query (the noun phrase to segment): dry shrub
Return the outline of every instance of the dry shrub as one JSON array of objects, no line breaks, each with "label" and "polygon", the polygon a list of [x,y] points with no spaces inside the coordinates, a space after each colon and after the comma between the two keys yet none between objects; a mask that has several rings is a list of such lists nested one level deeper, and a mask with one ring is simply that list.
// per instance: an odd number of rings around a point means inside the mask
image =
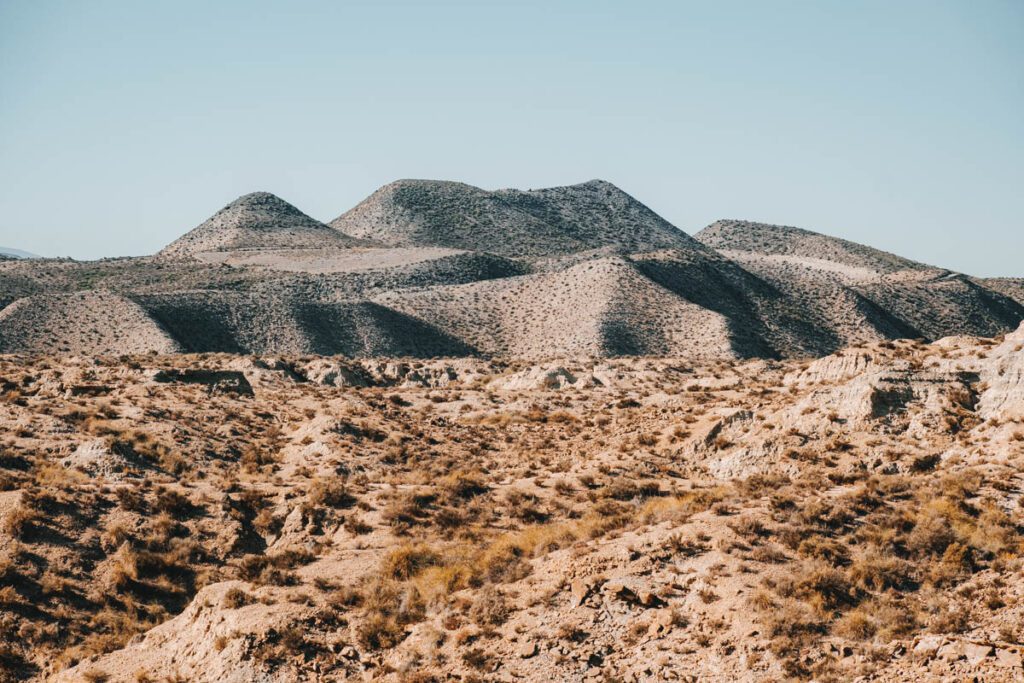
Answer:
[{"label": "dry shrub", "polygon": [[262,555],[252,554],[244,556],[239,563],[239,572],[242,579],[255,583],[285,586],[297,584],[297,576],[290,570],[299,565],[306,564],[314,559],[313,554],[308,551],[295,549],[290,549],[279,552],[274,555]]},{"label": "dry shrub", "polygon": [[417,544],[406,544],[392,551],[384,558],[381,568],[383,575],[392,579],[403,581],[411,579],[428,567],[435,566],[441,563],[441,556],[432,548],[425,544],[419,543]]},{"label": "dry shrub", "polygon": [[764,615],[763,620],[767,633],[772,638],[781,638],[791,640],[800,640],[806,637],[820,634],[824,632],[824,623],[807,604],[797,600],[788,599],[779,604],[773,602],[771,610]]},{"label": "dry shrub", "polygon": [[479,626],[498,626],[502,624],[508,619],[512,612],[510,605],[504,594],[488,585],[479,593],[469,613],[470,619]]},{"label": "dry shrub", "polygon": [[336,478],[321,478],[312,482],[307,492],[307,501],[314,506],[324,506],[332,508],[349,508],[356,504],[357,499],[348,492],[345,482]]},{"label": "dry shrub", "polygon": [[251,600],[249,594],[239,588],[235,587],[228,590],[225,594],[223,603],[226,608],[231,609],[237,609],[250,603]]},{"label": "dry shrub", "polygon": [[795,577],[780,582],[777,589],[783,597],[795,597],[811,607],[821,616],[829,616],[839,609],[855,605],[858,600],[857,591],[843,572],[824,563],[813,563],[809,566],[801,569]]},{"label": "dry shrub", "polygon": [[29,537],[36,525],[42,518],[42,514],[24,500],[10,510],[3,516],[2,529],[5,533],[16,539],[25,539]]},{"label": "dry shrub", "polygon": [[934,633],[963,633],[971,629],[972,614],[970,608],[966,604],[957,602],[949,605],[945,605],[929,619],[928,626],[930,631]]},{"label": "dry shrub", "polygon": [[883,591],[891,588],[896,589],[905,589],[914,585],[914,566],[907,561],[892,555],[883,554],[879,549],[873,548],[855,558],[848,571],[850,578],[859,588],[869,591]]},{"label": "dry shrub", "polygon": [[862,605],[846,613],[838,620],[832,628],[833,633],[842,637],[854,640],[870,640],[878,631],[878,626],[872,613]]},{"label": "dry shrub", "polygon": [[489,490],[485,483],[484,478],[479,472],[463,470],[459,470],[441,479],[438,483],[438,489],[441,499],[448,504],[454,505],[485,493]]}]

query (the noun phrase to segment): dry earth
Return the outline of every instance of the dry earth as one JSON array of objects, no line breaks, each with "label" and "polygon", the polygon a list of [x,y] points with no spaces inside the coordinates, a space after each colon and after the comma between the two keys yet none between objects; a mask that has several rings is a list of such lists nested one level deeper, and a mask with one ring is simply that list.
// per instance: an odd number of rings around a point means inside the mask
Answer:
[{"label": "dry earth", "polygon": [[5,680],[102,681],[782,681],[1021,680],[1024,645],[1024,326],[1005,337],[864,343],[815,360],[635,358],[528,363],[470,358],[428,361],[210,354],[0,358],[0,669]]}]

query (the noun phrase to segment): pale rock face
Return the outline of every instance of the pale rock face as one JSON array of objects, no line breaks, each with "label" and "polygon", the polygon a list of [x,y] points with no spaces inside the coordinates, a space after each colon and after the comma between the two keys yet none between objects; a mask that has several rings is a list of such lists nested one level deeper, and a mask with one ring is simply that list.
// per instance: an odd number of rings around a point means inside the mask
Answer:
[{"label": "pale rock face", "polygon": [[568,370],[562,367],[555,367],[539,366],[507,376],[491,382],[492,387],[505,391],[514,391],[530,389],[560,390],[569,387],[574,387],[578,384],[586,386],[585,382],[581,384],[582,380]]},{"label": "pale rock face", "polygon": [[820,384],[828,382],[841,382],[869,372],[874,368],[874,358],[870,353],[864,352],[833,354],[813,361],[805,370],[787,375],[784,381],[787,385],[799,385]]},{"label": "pale rock face", "polygon": [[1006,336],[1003,342],[989,353],[981,373],[981,378],[988,388],[981,394],[977,411],[985,418],[997,418],[1003,420],[1011,420],[1024,418],[1024,323],[1018,330]]},{"label": "pale rock face", "polygon": [[413,362],[379,361],[370,359],[348,360],[321,358],[302,363],[294,369],[308,380],[319,384],[342,387],[445,387],[456,381],[469,381],[491,367],[487,361],[472,359],[454,359],[443,361],[417,361]]}]

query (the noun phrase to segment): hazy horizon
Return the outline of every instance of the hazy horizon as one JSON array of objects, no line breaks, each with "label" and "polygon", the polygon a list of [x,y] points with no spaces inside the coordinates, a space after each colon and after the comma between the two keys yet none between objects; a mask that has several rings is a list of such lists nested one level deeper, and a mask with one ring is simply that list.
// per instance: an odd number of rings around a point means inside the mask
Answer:
[{"label": "hazy horizon", "polygon": [[562,186],[600,177],[614,183],[688,234],[724,217],[791,225],[847,239],[924,262],[982,276],[1023,276],[1024,230],[1024,6],[1019,3],[772,3],[572,3],[310,3],[289,7],[264,2],[143,6],[120,1],[93,4],[8,2],[0,11],[0,245],[43,255],[86,259],[154,253],[241,194],[270,190],[315,218],[328,222],[389,181],[409,177],[456,180],[488,189]]}]

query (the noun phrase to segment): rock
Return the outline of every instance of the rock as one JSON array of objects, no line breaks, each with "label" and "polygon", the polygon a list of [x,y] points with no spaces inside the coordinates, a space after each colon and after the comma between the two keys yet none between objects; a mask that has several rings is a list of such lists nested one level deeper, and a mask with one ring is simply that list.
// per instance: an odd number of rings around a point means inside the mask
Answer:
[{"label": "rock", "polygon": [[937,650],[937,657],[945,661],[955,661],[961,658],[963,654],[962,644],[958,642],[951,642],[943,645]]},{"label": "rock", "polygon": [[913,650],[914,655],[926,659],[930,659],[936,656],[939,649],[946,640],[940,636],[931,635],[922,637],[914,647]]},{"label": "rock", "polygon": [[965,643],[962,648],[963,654],[971,666],[977,666],[993,653],[994,649],[991,645],[985,644]]},{"label": "rock", "polygon": [[352,660],[358,660],[359,656],[358,652],[351,646],[346,646],[340,651],[341,656],[347,659]]},{"label": "rock", "polygon": [[654,607],[664,605],[665,601],[660,598],[657,594],[650,590],[642,589],[637,593],[637,597],[640,603],[641,604],[646,607]]},{"label": "rock", "polygon": [[69,387],[66,393],[69,397],[88,396],[93,397],[107,395],[112,391],[113,387],[105,385],[80,384]]},{"label": "rock", "polygon": [[209,393],[232,393],[245,396],[254,396],[254,390],[243,372],[223,370],[191,369],[182,370],[168,369],[158,371],[152,375],[152,381],[159,383],[170,383],[199,384],[207,387]]},{"label": "rock", "polygon": [[671,631],[673,623],[673,616],[671,610],[666,609],[659,611],[651,622],[648,628],[648,635],[653,636],[663,635]]},{"label": "rock", "polygon": [[656,607],[664,605],[665,601],[658,596],[652,589],[637,582],[627,579],[615,579],[607,582],[603,588],[606,592],[625,601],[647,607]]},{"label": "rock", "polygon": [[593,585],[589,580],[577,579],[572,582],[570,586],[573,602],[573,607],[578,607],[582,605],[592,592]]},{"label": "rock", "polygon": [[77,469],[95,477],[101,477],[113,480],[120,480],[136,466],[134,454],[129,447],[121,445],[114,446],[104,439],[96,439],[79,445],[71,455],[63,459],[61,463],[64,467]]},{"label": "rock", "polygon": [[536,643],[532,641],[528,641],[519,645],[517,649],[517,653],[520,658],[527,659],[534,657],[538,652],[538,647]]},{"label": "rock", "polygon": [[998,667],[1021,669],[1024,664],[1021,653],[1017,651],[1000,648],[995,652],[995,662]]}]

